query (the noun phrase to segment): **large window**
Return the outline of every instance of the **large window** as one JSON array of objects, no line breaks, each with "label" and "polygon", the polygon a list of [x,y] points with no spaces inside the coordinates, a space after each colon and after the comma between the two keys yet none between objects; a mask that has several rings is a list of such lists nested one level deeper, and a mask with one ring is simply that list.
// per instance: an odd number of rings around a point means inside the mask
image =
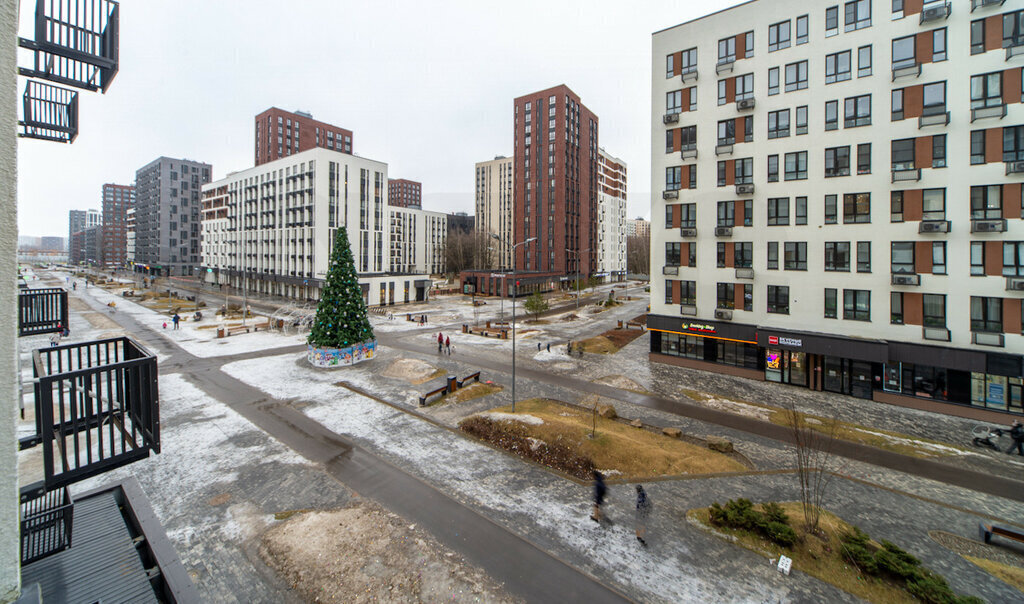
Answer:
[{"label": "large window", "polygon": [[772,139],[786,137],[790,136],[790,109],[774,111],[768,113],[768,139]]},{"label": "large window", "polygon": [[785,153],[785,169],[784,180],[788,181],[795,180],[807,180],[807,151]]},{"label": "large window", "polygon": [[1003,74],[1001,71],[992,73],[977,75],[971,77],[971,109],[998,106],[1003,104],[1002,93],[1002,78]]},{"label": "large window", "polygon": [[972,241],[970,244],[970,274],[973,276],[985,276],[985,246],[983,241]]},{"label": "large window", "polygon": [[837,6],[834,6],[826,8],[825,19],[826,37],[837,35],[839,31],[839,9]]},{"label": "large window", "polygon": [[862,241],[857,243],[857,272],[862,273],[871,273],[871,241]]},{"label": "large window", "polygon": [[1015,162],[1024,160],[1024,126],[1003,127],[1003,162]]},{"label": "large window", "polygon": [[807,134],[808,130],[808,106],[798,106],[795,111],[795,134],[800,135]]},{"label": "large window", "polygon": [[797,196],[794,200],[794,205],[795,209],[794,214],[795,217],[794,222],[795,225],[807,225],[807,197],[803,196]]},{"label": "large window", "polygon": [[896,89],[891,92],[891,121],[899,121],[904,119],[904,93],[903,89]]},{"label": "large window", "polygon": [[696,300],[696,281],[680,281],[681,289],[681,304],[688,305],[694,305]]},{"label": "large window", "polygon": [[736,90],[735,95],[736,101],[754,98],[754,78],[753,74],[746,74],[741,76],[737,76],[735,79]]},{"label": "large window", "polygon": [[780,67],[771,67],[768,72],[768,95],[771,96],[779,94],[780,90]]},{"label": "large window", "polygon": [[893,324],[900,325],[904,324],[903,301],[903,296],[902,292],[891,292],[890,297],[890,322]]},{"label": "large window", "polygon": [[844,104],[844,127],[847,128],[866,126],[871,124],[871,94],[846,98]]},{"label": "large window", "polygon": [[932,33],[932,61],[935,62],[945,61],[947,58],[947,29],[945,28],[934,29]]},{"label": "large window", "polygon": [[681,150],[691,150],[696,148],[697,138],[696,125],[690,126],[680,128],[681,140]]},{"label": "large window", "polygon": [[753,158],[744,158],[735,160],[735,184],[751,184],[753,181]]},{"label": "large window", "polygon": [[838,115],[838,101],[836,100],[825,102],[825,131],[835,130],[839,128]]},{"label": "large window", "polygon": [[891,143],[891,167],[893,171],[902,171],[915,169],[915,138],[893,140]]},{"label": "large window", "polygon": [[666,167],[666,184],[665,186],[666,190],[671,191],[679,190],[681,187],[681,180],[682,166]]},{"label": "large window", "polygon": [[1024,276],[1024,242],[1018,241],[1008,241],[1003,243],[1003,276]]},{"label": "large window", "polygon": [[939,275],[943,275],[947,273],[946,264],[946,241],[934,241],[932,244],[932,274]]},{"label": "large window", "polygon": [[1024,10],[1020,10],[1003,14],[1003,28],[1002,45],[1004,48],[1011,47],[1016,47],[1024,45]]},{"label": "large window", "polygon": [[985,19],[983,18],[971,22],[970,31],[970,50],[971,54],[979,54],[985,52]]},{"label": "large window", "polygon": [[772,241],[767,242],[767,252],[766,256],[767,260],[766,267],[769,270],[777,270],[779,266],[778,263],[778,242]]},{"label": "large window", "polygon": [[752,257],[752,242],[734,242],[734,267],[739,268],[752,268],[753,264]]},{"label": "large window", "polygon": [[991,297],[981,297],[971,296],[971,331],[977,332],[1003,333],[1002,316],[1002,299]]},{"label": "large window", "polygon": [[915,246],[913,241],[903,242],[895,241],[891,243],[891,272],[895,274],[912,274],[916,272],[915,265]]},{"label": "large window", "polygon": [[870,193],[851,193],[843,195],[844,219],[844,223],[870,223]]},{"label": "large window", "polygon": [[731,36],[718,41],[718,64],[733,62],[736,60],[736,36]]},{"label": "large window", "polygon": [[687,74],[697,70],[697,48],[692,48],[681,52],[681,68],[680,70],[681,74]]},{"label": "large window", "polygon": [[785,90],[788,92],[807,88],[808,84],[808,61],[804,60],[798,62],[787,64],[785,68],[785,79],[786,77]]},{"label": "large window", "polygon": [[731,145],[735,143],[735,119],[720,120],[717,125],[717,145]]},{"label": "large window", "polygon": [[998,219],[1002,218],[1002,185],[989,185],[987,186],[972,186],[970,191],[971,219],[975,220]]},{"label": "large window", "polygon": [[857,174],[859,175],[871,173],[871,143],[862,143],[857,145]]},{"label": "large window", "polygon": [[845,3],[845,17],[844,21],[845,25],[844,31],[851,31],[864,28],[871,26],[871,0],[852,0]]},{"label": "large window", "polygon": [[[696,203],[685,203],[680,205],[682,215],[681,222],[681,228],[695,228],[696,214]],[[692,250],[696,246],[690,246]]]},{"label": "large window", "polygon": [[681,101],[682,95],[682,89],[666,93],[666,114],[674,114],[682,112],[682,105]]},{"label": "large window", "polygon": [[843,318],[846,320],[870,321],[870,290],[852,290],[844,289],[844,301]]},{"label": "large window", "polygon": [[945,196],[946,190],[942,188],[924,189],[922,193],[922,220],[927,221],[940,221],[946,219],[945,212]]},{"label": "large window", "polygon": [[922,114],[926,116],[942,114],[946,112],[946,81],[927,84],[923,85],[923,105]]},{"label": "large window", "polygon": [[945,295],[935,294],[925,294],[922,296],[923,312],[923,324],[925,327],[946,328]]},{"label": "large window", "polygon": [[932,135],[932,168],[942,168],[946,167],[946,134]]},{"label": "large window", "polygon": [[767,225],[772,226],[789,225],[789,197],[781,198],[768,198],[767,203]]},{"label": "large window", "polygon": [[769,285],[767,288],[767,312],[777,314],[789,314],[789,286],[775,286]]},{"label": "large window", "polygon": [[825,165],[824,174],[826,178],[845,176],[850,176],[850,147],[848,146],[825,148]]},{"label": "large window", "polygon": [[824,301],[824,318],[837,318],[837,290],[834,288],[827,288],[823,291],[825,292]]},{"label": "large window", "polygon": [[975,165],[986,163],[985,130],[973,130],[970,136],[970,164]]},{"label": "large window", "polygon": [[899,38],[892,39],[892,68],[895,70],[916,65],[915,44],[916,36],[913,35]]},{"label": "large window", "polygon": [[735,309],[735,285],[732,283],[717,283],[717,295],[716,308],[721,309]]},{"label": "large window", "polygon": [[665,296],[664,298],[665,304],[673,304],[673,280],[665,280]]},{"label": "large window", "polygon": [[825,64],[826,68],[825,79],[826,84],[848,80],[852,78],[851,53],[849,50],[839,52],[826,55],[826,60]]},{"label": "large window", "polygon": [[778,182],[779,178],[779,156],[776,154],[772,154],[767,157],[767,182]]},{"label": "large window", "polygon": [[838,200],[837,195],[831,194],[829,195],[825,195],[824,200],[824,220],[825,224],[836,224],[838,221]]},{"label": "large window", "polygon": [[824,250],[824,271],[840,271],[849,272],[850,268],[850,242],[826,242]]},{"label": "large window", "polygon": [[665,247],[665,260],[666,266],[680,266],[681,242],[666,242]]},{"label": "large window", "polygon": [[808,15],[803,15],[796,18],[796,44],[798,45],[807,43],[809,40],[808,28],[809,30],[809,19]]},{"label": "large window", "polygon": [[784,270],[807,270],[807,242],[785,242],[784,249]]},{"label": "large window", "polygon": [[735,220],[734,201],[719,201],[717,204],[717,227],[731,227],[735,225]]},{"label": "large window", "polygon": [[769,52],[772,52],[790,47],[791,35],[791,23],[789,20],[774,24],[769,26]]},{"label": "large window", "polygon": [[872,75],[872,46],[868,44],[867,46],[863,46],[858,49],[858,77],[866,77]]}]

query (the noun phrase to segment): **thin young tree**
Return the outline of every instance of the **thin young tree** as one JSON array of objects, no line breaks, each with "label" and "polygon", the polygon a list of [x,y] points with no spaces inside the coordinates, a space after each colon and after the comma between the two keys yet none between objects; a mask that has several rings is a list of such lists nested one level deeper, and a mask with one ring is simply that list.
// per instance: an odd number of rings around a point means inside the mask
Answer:
[{"label": "thin young tree", "polygon": [[336,232],[334,246],[331,256],[329,268],[311,331],[308,337],[308,343],[319,348],[344,348],[375,339],[372,327],[367,317],[367,311],[350,246],[346,227],[339,227]]},{"label": "thin young tree", "polygon": [[784,409],[784,422],[790,429],[793,442],[805,529],[812,534],[819,534],[821,506],[831,482],[835,475],[836,463],[833,451],[839,424],[835,417],[825,418],[821,424],[810,425],[805,416],[797,410],[794,403],[790,402]]}]

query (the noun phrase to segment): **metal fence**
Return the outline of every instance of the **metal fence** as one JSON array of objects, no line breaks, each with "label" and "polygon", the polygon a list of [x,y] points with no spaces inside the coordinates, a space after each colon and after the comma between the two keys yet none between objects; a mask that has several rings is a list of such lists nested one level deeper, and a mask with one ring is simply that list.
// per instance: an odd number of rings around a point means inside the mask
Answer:
[{"label": "metal fence", "polygon": [[33,354],[35,389],[36,435],[21,440],[21,449],[42,444],[46,489],[52,489],[85,479],[160,451],[159,428],[157,360],[154,355],[129,338],[122,337],[36,350]]},{"label": "metal fence", "polygon": [[73,508],[73,504],[70,493],[66,487],[40,493],[21,493],[21,516],[20,523],[21,545],[21,564],[26,564],[71,547]]},{"label": "metal fence", "polygon": [[61,288],[24,289],[19,292],[18,305],[19,337],[59,332],[68,326],[68,296],[66,291]]}]

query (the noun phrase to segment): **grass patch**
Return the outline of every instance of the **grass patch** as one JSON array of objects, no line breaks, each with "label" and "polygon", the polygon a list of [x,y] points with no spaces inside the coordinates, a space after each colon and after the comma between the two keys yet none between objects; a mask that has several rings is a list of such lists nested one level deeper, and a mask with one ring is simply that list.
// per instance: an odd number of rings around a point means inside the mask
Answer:
[{"label": "grass patch", "polygon": [[608,338],[604,335],[600,335],[583,341],[578,344],[583,346],[584,352],[598,354],[610,354],[618,351],[618,347]]},{"label": "grass patch", "polygon": [[[596,438],[589,438],[594,419],[591,411],[568,406],[550,399],[530,399],[516,403],[516,413],[538,417],[543,423],[536,425],[513,421],[497,421],[487,428],[491,437],[484,439],[517,454],[523,455],[522,447],[536,446],[540,443],[566,449],[566,455],[585,460],[601,470],[616,470],[629,480],[669,475],[738,472],[748,470],[743,464],[727,456],[693,444],[601,417],[596,418]],[[542,458],[535,460],[563,471],[569,470],[556,464],[562,454],[559,448],[559,455],[550,463]],[[509,412],[511,408],[505,407],[494,411]],[[467,419],[485,419],[477,415]],[[579,478],[590,479],[586,473]]]},{"label": "grass patch", "polygon": [[314,511],[310,509],[296,509],[294,510],[289,510],[275,513],[274,516],[275,520],[286,520],[295,515]]},{"label": "grass patch", "polygon": [[407,380],[412,384],[416,385],[425,383],[434,379],[444,376],[448,374],[447,370],[438,368],[427,376],[417,379],[413,379]]},{"label": "grass patch", "polygon": [[[930,439],[917,437],[879,428],[873,428],[850,422],[837,420],[836,438],[843,440],[862,444],[917,458],[929,458],[951,456],[967,450],[962,447]],[[682,392],[688,397],[698,402],[708,402],[717,399],[764,409],[770,412],[769,422],[782,426],[789,426],[785,410],[767,405],[683,388]],[[830,418],[801,413],[807,427],[828,434]],[[947,449],[928,448],[927,444],[949,448]]]},{"label": "grass patch", "polygon": [[1024,568],[1013,566],[985,558],[974,556],[963,556],[968,560],[981,568],[987,572],[1018,590],[1024,593]]},{"label": "grass patch", "polygon": [[462,403],[498,392],[502,390],[500,386],[493,384],[488,384],[480,382],[476,382],[457,390],[454,394],[445,395],[428,404],[427,406],[434,406],[452,403]]},{"label": "grass patch", "polygon": [[791,548],[783,548],[764,537],[746,530],[715,526],[709,521],[709,508],[692,509],[687,512],[688,518],[709,529],[728,536],[741,546],[767,557],[776,558],[781,554],[793,558],[793,568],[817,578],[847,592],[871,602],[888,603],[914,603],[919,601],[897,584],[883,579],[862,574],[841,556],[840,535],[853,530],[853,526],[827,511],[821,510],[820,525],[824,532],[824,536],[807,535],[802,526],[803,513],[799,502],[787,502],[780,505],[792,519],[792,525],[798,536],[797,543]]}]

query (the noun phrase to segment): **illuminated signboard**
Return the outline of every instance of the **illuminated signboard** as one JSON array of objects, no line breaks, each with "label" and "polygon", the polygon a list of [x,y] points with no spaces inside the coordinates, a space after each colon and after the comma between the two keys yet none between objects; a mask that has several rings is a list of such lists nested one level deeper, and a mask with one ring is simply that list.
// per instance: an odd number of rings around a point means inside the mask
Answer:
[{"label": "illuminated signboard", "polygon": [[697,323],[684,323],[682,325],[682,330],[700,333],[712,334],[716,334],[716,327],[712,325]]},{"label": "illuminated signboard", "polygon": [[802,339],[797,339],[784,337],[774,336],[768,336],[768,345],[779,345],[795,347],[802,347]]},{"label": "illuminated signboard", "polygon": [[776,370],[780,369],[780,353],[766,352],[766,369]]}]

